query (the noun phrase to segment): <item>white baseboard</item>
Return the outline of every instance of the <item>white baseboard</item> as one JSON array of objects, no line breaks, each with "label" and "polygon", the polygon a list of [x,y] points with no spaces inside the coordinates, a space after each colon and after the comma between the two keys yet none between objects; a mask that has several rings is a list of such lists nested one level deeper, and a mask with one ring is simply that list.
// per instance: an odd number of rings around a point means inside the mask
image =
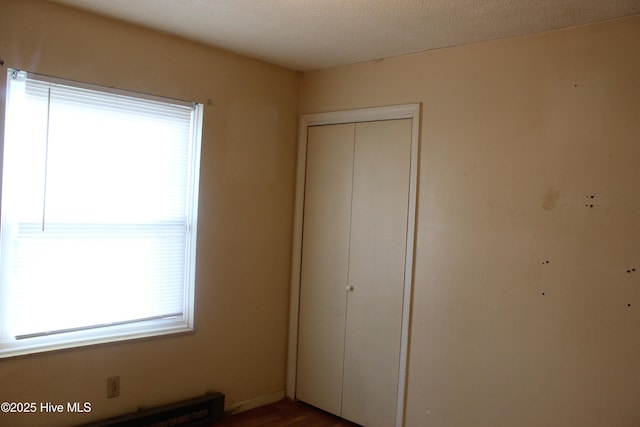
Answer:
[{"label": "white baseboard", "polygon": [[246,401],[240,402],[236,404],[227,411],[225,411],[227,415],[235,414],[249,410],[255,408],[276,402],[283,399],[285,396],[285,391],[284,390],[262,396],[252,399]]}]

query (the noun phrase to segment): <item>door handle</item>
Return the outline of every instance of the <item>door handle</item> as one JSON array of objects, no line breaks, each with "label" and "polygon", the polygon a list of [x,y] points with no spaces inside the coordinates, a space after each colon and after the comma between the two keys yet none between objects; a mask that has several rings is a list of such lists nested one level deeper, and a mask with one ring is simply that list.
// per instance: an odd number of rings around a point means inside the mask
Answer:
[{"label": "door handle", "polygon": [[350,285],[349,284],[346,288],[347,291],[353,291],[354,289],[354,287]]}]

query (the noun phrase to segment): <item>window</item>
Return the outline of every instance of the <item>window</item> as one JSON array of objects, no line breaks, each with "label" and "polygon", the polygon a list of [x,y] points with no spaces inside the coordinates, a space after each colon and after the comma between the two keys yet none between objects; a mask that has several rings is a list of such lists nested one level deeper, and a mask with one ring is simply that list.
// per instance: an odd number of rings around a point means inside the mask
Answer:
[{"label": "window", "polygon": [[193,314],[198,187],[202,112],[202,105],[76,83],[9,69],[3,155],[0,231],[0,357],[97,343],[193,330]]}]

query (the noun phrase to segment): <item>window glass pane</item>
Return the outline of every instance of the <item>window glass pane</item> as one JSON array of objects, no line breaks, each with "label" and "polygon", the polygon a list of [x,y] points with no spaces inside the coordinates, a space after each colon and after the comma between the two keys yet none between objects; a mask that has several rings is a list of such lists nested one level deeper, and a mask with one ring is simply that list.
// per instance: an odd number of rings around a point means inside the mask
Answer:
[{"label": "window glass pane", "polygon": [[192,324],[196,210],[199,152],[200,104],[194,108],[167,100],[145,99],[136,96],[52,81],[22,72],[10,71],[6,113],[0,244],[0,353],[10,351],[12,343],[37,335],[59,334],[62,341],[73,338],[68,331],[143,321],[152,330],[165,328],[160,321],[165,318],[174,325],[176,319],[190,328]]},{"label": "window glass pane", "polygon": [[146,318],[153,316],[183,314],[184,257],[185,233],[183,224],[141,227],[106,227],[50,226],[44,234],[38,225],[20,225],[15,258],[16,273],[12,281],[15,291],[16,314],[14,327],[15,335],[27,334]]}]

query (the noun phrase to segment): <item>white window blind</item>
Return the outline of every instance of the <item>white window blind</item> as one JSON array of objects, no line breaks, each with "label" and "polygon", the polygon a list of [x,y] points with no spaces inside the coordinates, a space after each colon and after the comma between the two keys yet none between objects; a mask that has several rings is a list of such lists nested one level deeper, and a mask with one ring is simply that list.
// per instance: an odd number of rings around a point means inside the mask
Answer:
[{"label": "white window blind", "polygon": [[192,329],[196,218],[198,189],[201,105],[127,93],[68,82],[19,71],[9,70],[4,147],[0,245],[0,353],[10,354],[58,347]]}]

